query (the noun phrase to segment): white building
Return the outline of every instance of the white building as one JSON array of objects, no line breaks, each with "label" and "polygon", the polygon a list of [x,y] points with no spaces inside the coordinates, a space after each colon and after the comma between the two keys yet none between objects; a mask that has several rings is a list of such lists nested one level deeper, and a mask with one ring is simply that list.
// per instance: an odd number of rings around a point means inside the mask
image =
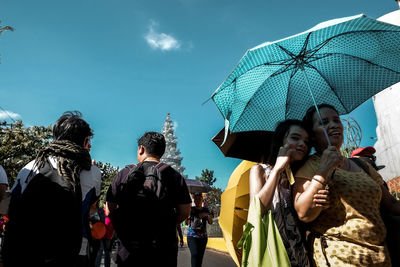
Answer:
[{"label": "white building", "polygon": [[[399,176],[400,176],[400,83],[397,83],[374,96],[373,100],[377,118],[378,126],[376,130],[378,140],[375,145],[377,161],[377,165],[383,165],[387,166],[378,172],[383,176],[383,178],[387,181]],[[400,26],[400,9],[378,18],[378,20]]]}]

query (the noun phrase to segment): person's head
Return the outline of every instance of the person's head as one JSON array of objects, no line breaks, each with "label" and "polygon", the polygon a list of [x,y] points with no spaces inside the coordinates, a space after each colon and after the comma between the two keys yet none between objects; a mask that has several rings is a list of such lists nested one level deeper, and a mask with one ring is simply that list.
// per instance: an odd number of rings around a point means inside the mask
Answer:
[{"label": "person's head", "polygon": [[324,133],[323,128],[325,126],[328,136],[332,146],[334,146],[339,150],[344,140],[343,133],[344,129],[338,112],[332,105],[326,104],[319,104],[318,108],[320,112],[322,120],[322,124],[317,113],[315,106],[310,107],[307,111],[303,119],[306,128],[310,131],[311,135],[311,143],[315,149],[319,153],[323,153],[321,152],[329,146]]},{"label": "person's head", "polygon": [[376,157],[374,154],[376,151],[373,147],[369,146],[368,147],[364,147],[358,148],[352,151],[351,156],[351,158],[359,158],[365,161],[370,163],[376,170],[379,170],[385,167],[383,165],[379,166],[376,165]]},{"label": "person's head", "polygon": [[287,144],[295,145],[295,151],[292,155],[290,163],[302,160],[309,152],[309,147],[308,143],[309,139],[309,135],[304,126],[303,122],[298,120],[286,120],[279,123],[278,124],[274,132],[271,148],[267,161],[270,165],[274,165],[280,148]]},{"label": "person's head", "polygon": [[63,113],[63,114],[56,122],[53,127],[53,136],[54,140],[60,141],[62,140],[66,140],[70,141],[87,149],[89,142],[90,144],[90,139],[93,135],[93,132],[89,125],[86,121],[82,119],[82,114],[78,111],[68,111]]},{"label": "person's head", "polygon": [[202,207],[203,202],[203,198],[202,193],[195,193],[191,195],[193,196],[192,197],[194,201],[195,206],[199,208]]},{"label": "person's head", "polygon": [[166,145],[165,139],[163,135],[161,133],[155,132],[146,132],[143,136],[139,138],[138,143],[138,147],[137,156],[138,162],[142,162],[143,161],[148,157],[152,157],[157,159],[161,159],[165,151]]}]

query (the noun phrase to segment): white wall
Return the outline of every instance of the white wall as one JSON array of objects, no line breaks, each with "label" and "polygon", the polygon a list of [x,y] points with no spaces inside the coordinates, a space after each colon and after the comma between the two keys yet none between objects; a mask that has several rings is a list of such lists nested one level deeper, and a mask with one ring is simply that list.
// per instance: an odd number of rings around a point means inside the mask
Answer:
[{"label": "white wall", "polygon": [[378,172],[383,176],[384,180],[389,180],[398,176],[400,176],[400,83],[388,88],[374,96],[373,100],[377,118],[378,126],[376,130],[378,140],[375,144],[377,162],[376,160],[377,165],[385,165],[386,167]]},{"label": "white wall", "polygon": [[[376,154],[377,159],[376,161],[377,165],[385,165],[386,167],[379,172],[386,181],[396,177],[400,176],[400,82],[388,88],[374,96],[373,100],[377,118],[378,125],[376,131],[378,140],[375,144]],[[394,24],[400,26],[400,9],[378,18],[378,20]]]}]

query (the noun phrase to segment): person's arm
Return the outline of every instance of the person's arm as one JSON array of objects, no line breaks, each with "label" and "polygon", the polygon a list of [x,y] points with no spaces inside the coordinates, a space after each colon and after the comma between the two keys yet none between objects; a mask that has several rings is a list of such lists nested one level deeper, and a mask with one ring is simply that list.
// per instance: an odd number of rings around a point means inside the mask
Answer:
[{"label": "person's arm", "polygon": [[0,202],[4,197],[8,187],[8,184],[0,184]]},{"label": "person's arm", "polygon": [[285,145],[279,152],[276,162],[273,168],[267,177],[266,173],[264,169],[261,165],[256,165],[251,168],[249,177],[250,183],[250,199],[252,200],[254,196],[258,197],[262,204],[262,215],[271,208],[273,198],[276,187],[281,174],[289,162],[290,154],[294,151],[293,147],[289,145]]},{"label": "person's arm", "polygon": [[297,177],[293,189],[294,206],[301,221],[308,223],[316,219],[322,211],[326,208],[329,203],[329,199],[324,199],[324,195],[327,196],[329,192],[325,189],[329,178],[335,168],[342,166],[344,158],[340,154],[335,147],[328,147],[322,154],[320,165],[314,176],[310,180]]},{"label": "person's arm", "polygon": [[382,195],[381,204],[386,211],[390,214],[395,215],[400,215],[400,201],[395,198],[384,185],[381,185]]},{"label": "person's arm", "polygon": [[212,223],[213,225],[213,218],[211,214],[209,213],[207,216],[208,223],[211,225]]},{"label": "person's arm", "polygon": [[179,204],[177,207],[177,220],[176,222],[177,224],[182,222],[188,218],[190,214],[191,207],[191,203],[187,203],[189,204]]},{"label": "person's arm", "polygon": [[250,199],[252,200],[254,196],[258,197],[262,204],[262,213],[265,214],[265,212],[271,208],[273,196],[275,191],[278,180],[282,171],[272,170],[267,178],[266,173],[264,169],[261,165],[256,165],[251,168],[250,173],[249,179],[250,185]]}]

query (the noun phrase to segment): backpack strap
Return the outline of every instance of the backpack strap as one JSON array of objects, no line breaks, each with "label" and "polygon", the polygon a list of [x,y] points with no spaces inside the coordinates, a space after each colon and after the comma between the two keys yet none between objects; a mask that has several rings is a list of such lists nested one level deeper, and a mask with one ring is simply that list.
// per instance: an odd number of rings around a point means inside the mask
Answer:
[{"label": "backpack strap", "polygon": [[161,162],[159,162],[156,166],[155,164],[155,168],[160,172],[161,172],[167,168],[168,166],[169,168],[169,165],[165,163]]}]

